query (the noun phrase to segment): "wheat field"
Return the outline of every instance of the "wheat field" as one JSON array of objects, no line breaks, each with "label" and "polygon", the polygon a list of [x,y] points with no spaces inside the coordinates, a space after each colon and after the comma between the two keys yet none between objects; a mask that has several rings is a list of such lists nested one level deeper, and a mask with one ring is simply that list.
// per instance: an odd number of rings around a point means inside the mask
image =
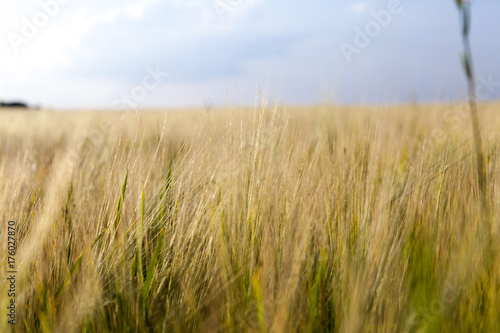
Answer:
[{"label": "wheat field", "polygon": [[499,104],[480,104],[480,113],[486,158],[488,210],[481,206],[468,108],[462,105],[417,105],[356,107],[320,106],[307,108],[261,105],[251,108],[230,107],[219,110],[191,110],[118,113],[100,112],[0,112],[0,210],[2,218],[0,258],[3,272],[8,260],[7,241],[8,220],[16,222],[16,326],[8,324],[8,283],[0,283],[1,332],[432,332],[500,332],[499,185]]}]

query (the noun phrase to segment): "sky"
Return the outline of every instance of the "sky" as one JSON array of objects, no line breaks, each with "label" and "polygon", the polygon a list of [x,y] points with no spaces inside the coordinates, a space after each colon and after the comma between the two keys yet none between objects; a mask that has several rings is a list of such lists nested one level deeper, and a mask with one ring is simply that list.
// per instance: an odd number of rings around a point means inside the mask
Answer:
[{"label": "sky", "polygon": [[[250,105],[262,98],[273,103],[309,105],[326,103],[349,104],[455,101],[466,98],[467,87],[460,59],[462,49],[459,14],[454,0],[392,0],[378,1],[318,0],[314,1],[276,0],[34,0],[14,1],[0,0],[0,101],[20,100],[46,108],[77,108],[122,109],[196,107],[221,107],[229,105]],[[472,20],[471,43],[480,99],[491,100],[500,98],[500,19],[500,0],[472,0]]]}]

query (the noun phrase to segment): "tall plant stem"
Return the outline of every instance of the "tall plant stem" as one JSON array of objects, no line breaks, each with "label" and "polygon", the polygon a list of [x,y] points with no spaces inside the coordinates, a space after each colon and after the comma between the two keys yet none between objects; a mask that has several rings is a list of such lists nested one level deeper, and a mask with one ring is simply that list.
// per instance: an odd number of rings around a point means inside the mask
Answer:
[{"label": "tall plant stem", "polygon": [[481,135],[481,131],[479,121],[474,74],[471,49],[469,40],[470,22],[470,4],[461,1],[457,1],[459,7],[461,11],[463,28],[462,38],[464,47],[463,62],[464,67],[467,77],[468,84],[469,102],[470,109],[474,143],[475,147],[478,179],[479,188],[480,192],[483,211],[483,218],[488,218],[488,206],[487,189],[486,168],[482,146]]}]

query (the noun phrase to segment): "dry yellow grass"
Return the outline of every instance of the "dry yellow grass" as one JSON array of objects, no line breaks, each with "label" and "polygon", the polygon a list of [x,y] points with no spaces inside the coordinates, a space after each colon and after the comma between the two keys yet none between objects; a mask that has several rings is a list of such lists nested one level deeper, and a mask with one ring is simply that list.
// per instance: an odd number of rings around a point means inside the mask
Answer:
[{"label": "dry yellow grass", "polygon": [[[500,332],[500,266],[498,240],[499,186],[497,164],[500,151],[498,104],[482,104],[481,111],[486,154],[490,216],[483,219],[475,171],[468,110],[459,105],[436,105],[344,108],[340,107],[231,109],[216,111],[153,112],[118,114],[91,112],[0,113],[0,209],[2,218],[0,262],[7,266],[7,221],[17,221],[16,332],[135,332],[239,331],[284,332],[302,331],[375,332]],[[1,332],[13,330],[6,318],[8,285],[0,284]]]}]

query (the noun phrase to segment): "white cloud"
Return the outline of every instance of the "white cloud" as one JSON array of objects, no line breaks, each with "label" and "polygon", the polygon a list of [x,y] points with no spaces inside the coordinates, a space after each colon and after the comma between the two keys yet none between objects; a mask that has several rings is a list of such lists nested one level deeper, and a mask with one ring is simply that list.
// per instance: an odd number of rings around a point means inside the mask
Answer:
[{"label": "white cloud", "polygon": [[[139,18],[148,10],[160,2],[156,0],[137,0],[124,4],[117,4],[104,7],[96,1],[89,1],[83,6],[74,6],[70,3],[59,7],[53,16],[49,16],[47,24],[38,28],[36,35],[25,39],[29,42],[18,45],[18,53],[8,38],[0,38],[0,47],[4,50],[0,55],[0,76],[9,77],[9,81],[24,82],[29,82],[33,80],[33,76],[42,76],[46,75],[52,78],[58,70],[72,68],[74,65],[68,51],[79,48],[84,38],[104,24],[111,24],[120,17]],[[0,36],[4,37],[11,33],[24,38],[23,29],[27,21],[33,22],[33,14],[45,12],[37,3],[31,7],[12,4],[9,11],[1,11],[0,16]]]},{"label": "white cloud", "polygon": [[141,17],[143,16],[145,11],[151,7],[158,4],[160,0],[141,0],[137,1],[134,1],[125,5],[125,11],[129,17],[136,19]]},{"label": "white cloud", "polygon": [[128,4],[126,7],[126,11],[128,15],[132,18],[138,18],[142,16],[144,11],[144,7],[139,4]]},{"label": "white cloud", "polygon": [[[424,29],[428,34],[429,41],[448,50],[443,59],[455,59],[459,51],[459,36],[454,29],[452,37],[440,27],[453,26],[457,15],[447,15],[453,8],[451,2],[438,11],[433,9],[431,17],[447,19],[446,24],[440,19],[432,20],[423,28],[418,25],[418,16],[430,12],[431,0],[415,3],[421,11],[409,11],[405,20],[400,20],[388,34],[370,46],[371,58],[378,66],[346,66],[342,59],[335,61],[339,54],[338,42],[353,39],[355,24],[365,24],[370,10],[380,10],[386,6],[376,7],[378,2],[364,0],[351,0],[340,4],[330,1],[306,2],[298,0],[286,1],[240,0],[89,0],[68,2],[27,45],[21,45],[21,52],[16,55],[6,36],[9,31],[21,34],[24,18],[31,19],[36,12],[41,10],[38,0],[4,1],[0,15],[0,97],[25,98],[30,102],[59,106],[99,105],[107,107],[136,80],[145,66],[158,63],[175,73],[165,84],[147,99],[146,104],[153,105],[191,103],[202,100],[199,93],[201,86],[206,99],[225,101],[225,89],[236,81],[251,96],[257,72],[267,74],[269,68],[275,68],[269,82],[283,82],[283,95],[293,102],[299,87],[308,87],[306,97],[311,96],[324,76],[327,89],[331,81],[339,83],[339,98],[355,99],[360,93],[358,80],[375,87],[373,91],[381,93],[395,85],[383,75],[386,83],[380,84],[380,76],[372,73],[384,67],[384,73],[403,61],[405,65],[424,61],[426,47],[415,47],[423,43],[399,32],[422,34]],[[482,30],[479,19],[476,31],[489,31],[498,26],[494,18],[483,20],[484,12],[473,11],[484,21]],[[218,1],[222,1],[231,6],[222,21],[214,8]],[[388,50],[411,51],[406,57],[386,57]],[[492,48],[486,36],[483,43],[478,42],[478,54]],[[487,70],[496,74],[495,60],[493,56],[486,60],[491,64]],[[455,70],[461,75],[460,64],[457,60],[450,71]],[[430,58],[426,61],[431,69],[437,66]],[[425,85],[429,96],[432,90]],[[310,36],[321,39],[311,41]],[[489,8],[488,13],[498,12]]]}]

